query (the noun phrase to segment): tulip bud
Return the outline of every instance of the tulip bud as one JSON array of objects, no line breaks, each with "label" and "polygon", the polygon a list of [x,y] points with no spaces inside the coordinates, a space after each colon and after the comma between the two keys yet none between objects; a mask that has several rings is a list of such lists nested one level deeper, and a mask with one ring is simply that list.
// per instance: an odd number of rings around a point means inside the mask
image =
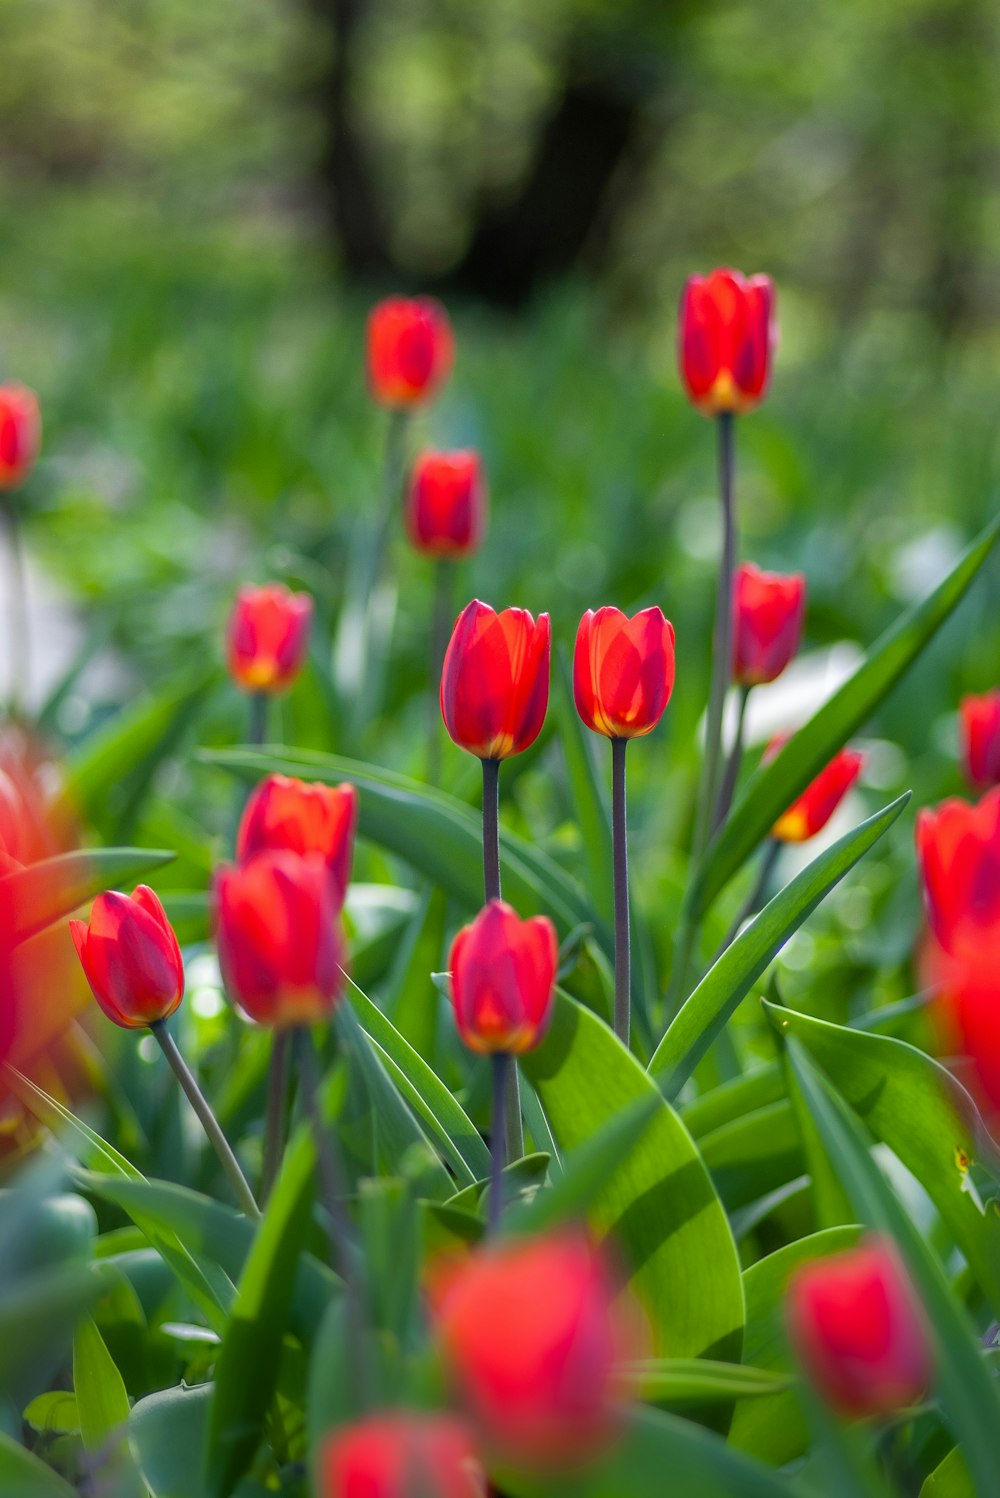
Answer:
[{"label": "tulip bud", "polygon": [[1000,781],[1000,689],[977,696],[967,696],[962,700],[959,711],[962,755],[967,779],[974,788],[983,790]]},{"label": "tulip bud", "polygon": [[805,580],[801,573],[787,576],[763,572],[750,562],[739,566],[734,581],[734,630],[733,679],[738,685],[749,687],[773,681],[784,671],[798,649],[802,629],[805,601]]},{"label": "tulip bud", "polygon": [[929,921],[936,940],[949,954],[980,958],[986,950],[992,950],[1000,961],[1000,786],[973,805],[956,798],[919,812],[916,824],[916,845]]},{"label": "tulip bud", "polygon": [[166,1018],[178,1008],[184,993],[184,966],[178,942],[159,899],[149,887],[140,884],[130,896],[116,892],[103,893],[94,901],[89,923],[76,919],[68,923],[80,961],[97,1002],[110,1020],[127,1030],[147,1027]]},{"label": "tulip bud", "polygon": [[467,605],[457,620],[445,655],[440,690],[441,711],[449,736],[460,747],[483,759],[503,759],[528,749],[542,728],[548,702],[551,637],[549,615],[541,614],[536,621],[527,610],[512,607],[499,613],[477,600]]},{"label": "tulip bud", "polygon": [[237,867],[223,867],[216,873],[215,894],[219,960],[228,991],[250,1017],[260,1024],[281,1028],[310,1024],[328,1017],[342,995],[344,980],[342,968],[346,958],[337,904],[326,864],[319,854],[304,856],[281,850],[262,852]]},{"label": "tulip bud", "polygon": [[773,316],[774,286],[767,276],[759,275],[748,278],[733,270],[719,269],[706,276],[691,276],[682,293],[679,323],[679,357],[682,380],[691,403],[706,415],[747,412],[761,400],[767,387],[776,332]]},{"label": "tulip bud", "polygon": [[236,857],[239,864],[266,850],[283,850],[303,856],[311,854],[321,855],[330,874],[335,903],[338,910],[342,907],[350,878],[358,807],[357,790],[351,785],[328,786],[320,783],[310,783],[275,773],[265,778],[252,792],[242,815],[237,836]]},{"label": "tulip bud", "polygon": [[454,345],[450,322],[444,308],[435,300],[392,297],[377,304],[370,312],[367,325],[369,386],[376,403],[391,408],[409,408],[430,400],[447,379],[453,365]]},{"label": "tulip bud", "polygon": [[313,602],[307,593],[294,594],[283,585],[270,584],[259,588],[244,587],[237,595],[230,618],[228,636],[228,664],[230,673],[239,687],[248,692],[278,693],[289,687],[305,663]]},{"label": "tulip bud", "polygon": [[[859,776],[864,764],[864,755],[859,752],[844,748],[837,754],[778,819],[771,831],[771,837],[783,842],[801,842],[810,839],[824,828],[843,798]],[[762,764],[773,760],[789,738],[787,734],[778,734],[769,744],[762,759]]]},{"label": "tulip bud", "polygon": [[892,1242],[873,1235],[854,1249],[800,1266],[790,1281],[786,1308],[790,1337],[806,1373],[826,1401],[842,1415],[856,1417],[890,1414],[921,1399],[932,1377],[932,1353],[923,1310]]},{"label": "tulip bud", "polygon": [[325,1441],[319,1457],[319,1498],[486,1498],[486,1481],[466,1425],[454,1416],[439,1414],[415,1414],[399,1411],[369,1417],[337,1431]]},{"label": "tulip bud", "polygon": [[450,956],[452,998],[458,1030],[467,1047],[479,1053],[502,1052],[519,1054],[538,1045],[551,1017],[558,952],[556,934],[552,922],[542,915],[521,921],[509,905],[494,899],[455,937]]},{"label": "tulip bud", "polygon": [[660,720],[672,694],[675,677],[674,628],[659,608],[646,608],[630,619],[617,608],[604,607],[585,613],[578,628],[574,656],[574,696],[579,715],[587,728],[611,738],[631,738],[649,734]]},{"label": "tulip bud", "polygon": [[16,487],[22,483],[33,467],[39,452],[41,436],[41,423],[39,403],[34,392],[21,384],[10,383],[0,386],[0,491]]},{"label": "tulip bud", "polygon": [[474,451],[430,452],[422,453],[415,463],[409,485],[405,515],[408,534],[414,547],[425,554],[438,557],[458,557],[472,553],[481,542],[485,516],[485,494],[479,457]]}]

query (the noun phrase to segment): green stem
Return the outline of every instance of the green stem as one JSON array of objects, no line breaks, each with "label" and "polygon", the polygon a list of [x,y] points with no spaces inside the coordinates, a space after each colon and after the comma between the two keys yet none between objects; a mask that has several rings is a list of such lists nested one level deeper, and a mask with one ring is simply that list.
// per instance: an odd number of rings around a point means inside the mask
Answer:
[{"label": "green stem", "polygon": [[437,559],[434,565],[434,588],[431,629],[428,702],[428,780],[432,785],[437,784],[440,774],[440,753],[442,729],[439,695],[439,684],[452,621],[452,590],[453,564],[446,559]]},{"label": "green stem", "polygon": [[506,1146],[506,1124],[505,1117],[508,1098],[509,1076],[514,1067],[513,1057],[508,1052],[497,1052],[492,1055],[492,1115],[490,1139],[491,1159],[490,1194],[488,1232],[491,1237],[496,1237],[500,1230],[503,1207],[503,1180],[502,1176]]},{"label": "green stem", "polygon": [[[486,902],[501,898],[501,886],[499,844],[499,782],[500,760],[484,759],[482,763],[483,773],[483,839],[484,889]],[[507,1164],[523,1156],[524,1147],[517,1063],[513,1059],[507,1071],[505,1129]]]},{"label": "green stem", "polygon": [[727,762],[724,776],[713,820],[713,831],[718,829],[726,819],[731,805],[743,757],[745,717],[751,688],[743,685],[739,696],[737,720],[733,744]]},{"label": "green stem", "polygon": [[617,1036],[628,1049],[630,1039],[631,961],[627,832],[626,825],[626,752],[628,740],[622,737],[612,739],[612,806],[615,943],[615,974],[614,1029]]},{"label": "green stem", "polygon": [[256,691],[250,694],[249,703],[248,736],[248,744],[257,748],[266,742],[268,723],[268,693]]},{"label": "green stem", "polygon": [[269,1067],[262,1177],[260,1195],[262,1204],[266,1204],[278,1175],[283,1152],[286,1104],[288,1085],[288,1057],[289,1037],[285,1030],[276,1030],[273,1036]]},{"label": "green stem", "polygon": [[733,487],[733,413],[723,412],[717,417],[719,478],[723,531],[713,642],[711,682],[706,729],[705,754],[699,797],[693,854],[696,862],[701,860],[709,839],[721,748],[721,736],[724,702],[731,669],[732,647],[732,593],[736,554],[736,534]]}]

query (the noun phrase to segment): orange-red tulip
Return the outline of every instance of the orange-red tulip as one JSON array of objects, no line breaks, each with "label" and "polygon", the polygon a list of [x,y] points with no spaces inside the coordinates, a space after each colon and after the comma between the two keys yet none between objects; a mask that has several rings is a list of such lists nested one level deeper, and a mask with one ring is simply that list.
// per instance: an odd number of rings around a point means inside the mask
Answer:
[{"label": "orange-red tulip", "polygon": [[342,906],[350,878],[358,810],[357,790],[350,784],[335,786],[307,782],[275,773],[265,778],[252,792],[242,815],[237,835],[236,856],[240,863],[263,851],[283,849],[299,855],[320,854],[330,872],[337,909]]},{"label": "orange-red tulip", "polygon": [[446,1414],[414,1414],[398,1411],[369,1417],[335,1432],[325,1441],[319,1457],[319,1498],[485,1498],[487,1484],[468,1429],[460,1419]]},{"label": "orange-red tulip", "polygon": [[787,1313],[790,1336],[807,1375],[833,1409],[847,1416],[888,1415],[921,1399],[932,1378],[932,1353],[923,1311],[892,1242],[873,1236],[852,1250],[801,1266],[793,1276],[788,1289]]},{"label": "orange-red tulip", "polygon": [[611,606],[585,613],[578,628],[574,656],[574,693],[578,713],[587,727],[610,738],[631,738],[646,735],[656,727],[669,701],[675,681],[675,637],[673,627],[659,608],[646,608],[630,619],[620,610]]},{"label": "orange-red tulip", "polygon": [[783,672],[797,651],[801,636],[805,603],[805,579],[801,574],[785,575],[764,572],[750,562],[739,566],[734,581],[733,620],[733,678],[738,685],[749,687],[773,681]]},{"label": "orange-red tulip", "polygon": [[1000,962],[1000,786],[973,805],[956,798],[919,812],[916,825],[916,843],[928,915],[933,935],[944,950],[957,958]]},{"label": "orange-red tulip", "polygon": [[961,701],[959,713],[962,757],[967,778],[975,789],[985,789],[1000,782],[1000,690],[994,690],[978,696],[967,696]]},{"label": "orange-red tulip", "polygon": [[11,489],[21,484],[33,467],[39,453],[41,437],[41,420],[38,399],[33,391],[17,382],[0,385],[0,490]]},{"label": "orange-red tulip", "polygon": [[746,412],[758,403],[766,392],[775,340],[773,282],[765,275],[747,278],[732,269],[718,269],[705,276],[692,276],[684,287],[680,307],[679,330],[679,362],[684,387],[691,402],[706,415]]},{"label": "orange-red tulip", "polygon": [[449,735],[456,744],[483,759],[503,759],[528,749],[541,731],[548,703],[551,638],[549,615],[541,614],[536,621],[527,610],[512,607],[499,613],[476,599],[463,610],[455,625],[444,659],[440,691],[441,712]]},{"label": "orange-red tulip", "polygon": [[150,887],[139,885],[130,896],[115,891],[102,894],[94,901],[89,923],[74,919],[69,925],[80,960],[97,1002],[108,1017],[122,1028],[144,1028],[168,1017],[180,1004],[184,990],[184,969],[179,944],[160,901]]},{"label": "orange-red tulip", "polygon": [[278,693],[289,687],[305,663],[312,612],[312,599],[305,593],[294,594],[284,585],[270,584],[259,588],[247,587],[239,589],[230,618],[228,634],[228,667],[237,685],[247,692]]},{"label": "orange-red tulip", "polygon": [[452,997],[458,1030],[465,1044],[478,1053],[499,1052],[519,1054],[537,1045],[543,1036],[551,1015],[559,946],[552,921],[541,915],[522,921],[508,904],[494,899],[456,936],[451,951]]},{"label": "orange-red tulip", "polygon": [[413,468],[408,489],[405,516],[408,535],[414,547],[425,554],[438,557],[458,557],[471,554],[481,542],[485,519],[485,492],[479,455],[473,451],[436,452],[430,450],[420,455]]},{"label": "orange-red tulip", "polygon": [[449,320],[444,308],[434,300],[391,297],[377,304],[369,314],[367,331],[369,386],[374,399],[381,405],[392,408],[408,408],[430,400],[450,375],[454,354],[453,337]]},{"label": "orange-red tulip", "polygon": [[[864,754],[845,748],[840,751],[778,819],[771,831],[772,838],[787,842],[801,842],[810,839],[824,828],[843,798],[859,776],[864,764]],[[772,760],[787,741],[789,735],[779,734],[769,744],[762,759],[762,764]]]}]

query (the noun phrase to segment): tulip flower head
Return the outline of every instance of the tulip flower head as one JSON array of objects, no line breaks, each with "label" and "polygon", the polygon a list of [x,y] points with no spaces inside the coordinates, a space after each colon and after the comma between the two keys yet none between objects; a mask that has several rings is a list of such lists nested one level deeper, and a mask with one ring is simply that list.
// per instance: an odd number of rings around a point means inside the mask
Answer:
[{"label": "tulip flower head", "polygon": [[0,385],[0,491],[12,489],[20,485],[32,469],[39,453],[41,437],[41,420],[38,399],[33,391],[17,382]]},{"label": "tulip flower head", "polygon": [[923,1310],[892,1242],[873,1235],[852,1250],[800,1266],[789,1283],[786,1311],[790,1337],[807,1376],[832,1408],[846,1417],[889,1415],[921,1399],[932,1378],[932,1352]]},{"label": "tulip flower head", "polygon": [[184,993],[184,969],[179,944],[160,901],[150,887],[139,885],[130,896],[117,892],[105,892],[94,901],[89,922],[71,920],[69,926],[80,961],[97,1002],[108,1018],[121,1027],[131,1029],[145,1028],[166,1018],[178,1008]]},{"label": "tulip flower head", "polygon": [[548,703],[551,638],[549,615],[541,614],[536,621],[526,609],[510,608],[498,613],[477,599],[466,606],[455,625],[444,659],[440,691],[441,712],[449,735],[457,745],[484,760],[501,760],[528,749],[540,733]]},{"label": "tulip flower head", "polygon": [[1000,960],[1000,786],[972,805],[956,797],[919,813],[916,824],[916,845],[928,917],[933,935],[944,951],[958,958]]},{"label": "tulip flower head", "polygon": [[459,1034],[471,1050],[481,1053],[504,1052],[517,1055],[538,1045],[551,1018],[558,953],[556,934],[551,921],[542,915],[521,921],[510,906],[499,900],[491,900],[472,923],[458,932],[451,950],[452,997]]},{"label": "tulip flower head", "polygon": [[312,601],[307,593],[294,594],[282,584],[270,584],[259,588],[245,587],[238,592],[230,618],[228,633],[228,665],[231,676],[244,691],[256,693],[279,693],[289,688],[305,663],[312,612]]},{"label": "tulip flower head", "polygon": [[801,574],[785,575],[764,572],[750,562],[738,567],[734,581],[733,618],[733,679],[740,686],[749,687],[773,681],[784,671],[798,649],[802,630],[805,602],[805,579]]},{"label": "tulip flower head", "polygon": [[391,408],[410,408],[431,400],[450,375],[454,356],[454,343],[449,319],[443,307],[435,300],[392,297],[378,303],[369,314],[367,329],[368,378],[372,396],[378,404]]},{"label": "tulip flower head", "polygon": [[319,1459],[319,1498],[485,1498],[486,1488],[484,1473],[476,1455],[470,1431],[462,1420],[447,1414],[417,1414],[395,1411],[369,1417],[335,1432],[324,1442]]},{"label": "tulip flower head", "polygon": [[747,278],[732,269],[718,269],[705,276],[691,276],[683,291],[680,307],[678,348],[681,376],[687,395],[694,406],[708,416],[749,411],[762,399],[768,384],[776,337],[773,282],[765,275]]},{"label": "tulip flower head", "polygon": [[[864,754],[845,748],[839,752],[778,819],[771,831],[771,837],[784,842],[801,842],[812,838],[824,828],[848,791],[858,778],[864,765]],[[773,760],[788,740],[788,734],[778,734],[769,744],[762,758],[762,764]]]},{"label": "tulip flower head", "polygon": [[675,677],[675,638],[673,626],[656,607],[643,610],[630,619],[617,608],[605,607],[585,613],[578,628],[574,656],[574,696],[579,715],[588,728],[610,738],[633,738],[651,733],[660,720],[672,694]]},{"label": "tulip flower head", "polygon": [[405,514],[407,531],[411,542],[418,551],[433,557],[456,558],[471,554],[481,542],[485,519],[485,492],[479,455],[472,451],[438,452],[429,450],[418,457],[410,477]]},{"label": "tulip flower head", "polygon": [[974,789],[983,790],[1000,782],[1000,688],[978,696],[967,696],[961,701],[959,713],[962,758],[967,779]]},{"label": "tulip flower head", "polygon": [[246,1013],[260,1024],[281,1028],[304,1025],[327,1019],[342,995],[346,957],[336,898],[325,859],[318,853],[303,856],[284,850],[270,850],[256,854],[241,865],[220,868],[214,881],[219,960],[228,991]]},{"label": "tulip flower head", "polygon": [[275,773],[265,778],[253,791],[242,814],[237,835],[236,858],[241,864],[262,851],[282,849],[303,856],[316,853],[322,857],[330,874],[337,910],[342,907],[350,877],[358,809],[357,790],[350,784],[334,786],[307,782]]}]

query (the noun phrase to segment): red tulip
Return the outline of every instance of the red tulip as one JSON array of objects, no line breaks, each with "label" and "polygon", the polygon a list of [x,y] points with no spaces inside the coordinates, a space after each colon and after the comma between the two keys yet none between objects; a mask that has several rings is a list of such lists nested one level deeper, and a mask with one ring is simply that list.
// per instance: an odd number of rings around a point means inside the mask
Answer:
[{"label": "red tulip", "polygon": [[996,1133],[1000,1116],[1000,975],[997,964],[998,953],[995,944],[978,957],[959,962],[942,952],[933,975],[939,985],[938,1000],[934,1007],[934,1016],[948,1053],[964,1056],[970,1069],[962,1075],[982,1111],[989,1119],[992,1132]]},{"label": "red tulip", "polygon": [[466,1425],[454,1416],[439,1414],[414,1414],[398,1411],[369,1417],[335,1432],[325,1442],[319,1457],[319,1498],[486,1498],[486,1481]]},{"label": "red tulip", "polygon": [[171,1015],[180,1004],[184,990],[184,969],[179,944],[160,901],[150,887],[139,885],[130,896],[116,892],[103,893],[94,901],[89,923],[73,919],[69,925],[80,961],[97,1001],[108,1018],[125,1029],[145,1028]]},{"label": "red tulip", "polygon": [[927,910],[934,937],[945,951],[959,958],[1000,960],[1000,786],[973,805],[956,798],[945,801],[935,809],[921,810],[916,822],[916,842]]},{"label": "red tulip", "polygon": [[337,904],[326,864],[319,854],[304,856],[281,850],[259,853],[240,866],[221,868],[216,875],[215,890],[219,960],[228,990],[249,1016],[259,1023],[280,1028],[308,1024],[327,1018],[343,994],[345,953]]},{"label": "red tulip", "polygon": [[688,280],[681,298],[679,326],[679,356],[682,379],[690,401],[705,414],[712,416],[727,412],[747,412],[761,400],[767,387],[776,332],[773,318],[774,286],[767,276],[759,275],[748,278],[733,270],[719,269],[704,277],[695,275]]},{"label": "red tulip", "polygon": [[417,550],[436,557],[457,557],[470,554],[481,542],[485,516],[485,494],[479,457],[474,451],[437,452],[427,451],[416,460],[410,480],[406,508],[406,525],[411,542]]},{"label": "red tulip", "polygon": [[34,465],[39,452],[41,436],[41,420],[38,399],[34,392],[21,384],[10,383],[0,386],[0,490],[11,489],[22,483]]},{"label": "red tulip", "polygon": [[932,1353],[922,1308],[892,1243],[873,1236],[852,1250],[803,1265],[794,1273],[788,1288],[787,1314],[790,1336],[807,1374],[831,1407],[846,1416],[888,1415],[921,1399],[932,1377]]},{"label": "red tulip", "polygon": [[574,656],[574,693],[578,713],[587,727],[610,738],[631,738],[646,735],[656,727],[669,701],[675,681],[675,630],[659,608],[646,608],[630,619],[615,607],[586,611],[578,628]]},{"label": "red tulip", "polygon": [[452,997],[459,1034],[471,1050],[481,1053],[500,1052],[519,1054],[536,1046],[543,1036],[551,1016],[558,952],[556,934],[552,922],[542,915],[521,921],[509,905],[494,899],[456,936],[451,951]]},{"label": "red tulip", "polygon": [[1000,782],[1000,689],[977,696],[965,696],[960,705],[961,749],[967,778],[974,788],[983,789]]},{"label": "red tulip", "polygon": [[805,602],[805,579],[801,574],[785,575],[763,572],[750,562],[739,566],[734,581],[733,625],[734,631],[733,678],[738,685],[749,687],[773,681],[784,671],[798,649],[802,630]]},{"label": "red tulip", "polygon": [[281,584],[270,584],[259,588],[246,587],[239,590],[230,618],[228,636],[228,666],[233,679],[244,691],[275,693],[289,688],[305,662],[313,602],[307,593],[295,594]]},{"label": "red tulip", "polygon": [[456,744],[483,759],[503,759],[528,749],[542,728],[548,702],[551,637],[549,615],[541,614],[536,621],[527,610],[512,607],[499,613],[477,600],[467,605],[457,620],[445,655],[440,692],[441,710],[448,733]]},{"label": "red tulip", "polygon": [[615,1299],[617,1288],[602,1258],[580,1232],[565,1230],[547,1237],[510,1240],[476,1250],[450,1272],[435,1310],[440,1340],[456,1393],[491,1450],[514,1463],[568,1466],[593,1457],[614,1433],[613,1401],[619,1393],[617,1364],[631,1352],[629,1329]]},{"label": "red tulip", "polygon": [[285,850],[299,855],[320,854],[331,876],[335,902],[338,910],[342,907],[350,877],[358,809],[357,790],[350,784],[331,786],[307,782],[275,773],[265,778],[252,793],[243,812],[237,835],[236,858],[241,863],[266,850]]},{"label": "red tulip", "polygon": [[[824,828],[845,795],[857,779],[864,764],[864,754],[845,748],[840,751],[778,819],[771,831],[772,838],[787,842],[801,842],[810,839]],[[788,734],[779,734],[769,744],[762,759],[762,764],[772,760],[788,740]]]},{"label": "red tulip", "polygon": [[431,399],[450,374],[454,355],[453,337],[448,317],[443,307],[434,300],[391,297],[377,304],[369,314],[367,331],[369,384],[374,399],[384,407],[410,408]]}]

